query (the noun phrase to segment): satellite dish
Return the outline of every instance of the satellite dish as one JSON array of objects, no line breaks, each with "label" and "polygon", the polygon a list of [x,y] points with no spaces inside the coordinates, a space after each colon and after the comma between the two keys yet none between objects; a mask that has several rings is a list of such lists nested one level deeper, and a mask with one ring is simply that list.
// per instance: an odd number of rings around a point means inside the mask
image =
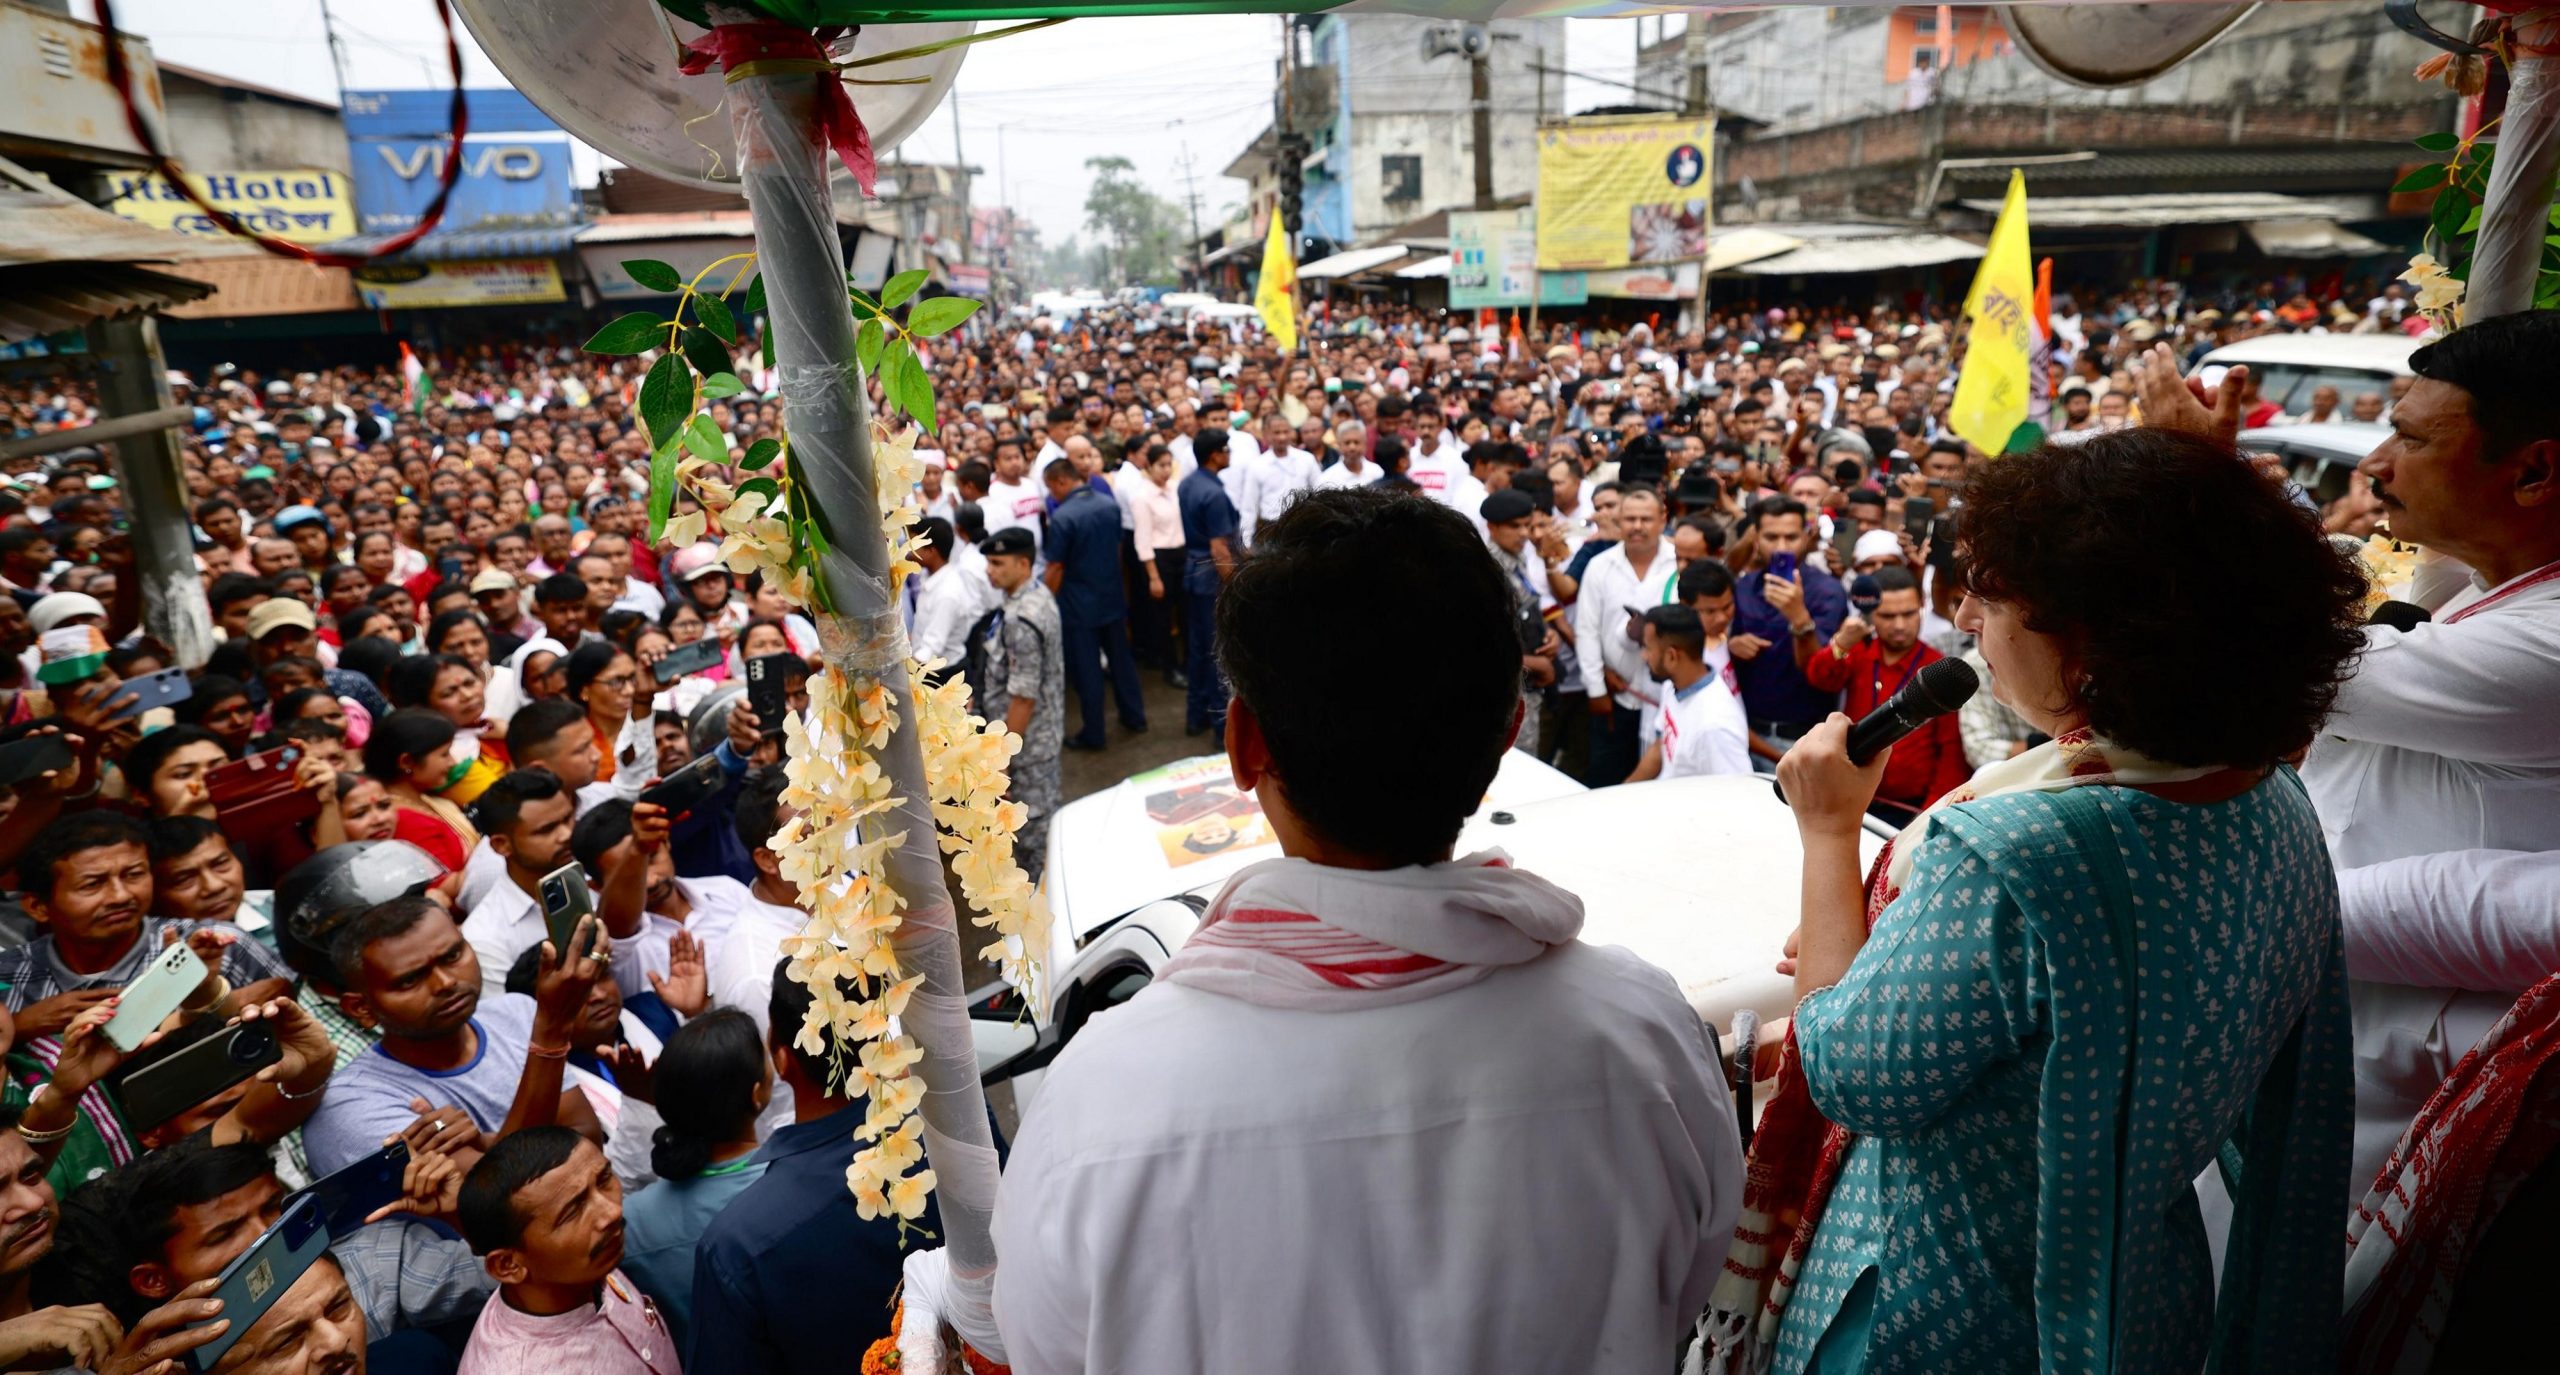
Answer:
[{"label": "satellite dish", "polygon": [[[718,68],[690,77],[679,71],[679,48],[705,32],[649,0],[454,0],[474,37],[503,75],[562,127],[611,158],[657,175],[713,190],[736,190],[739,174],[730,120],[723,104],[727,86]],[[967,50],[966,46],[860,71],[863,81],[925,78],[913,85],[847,85],[876,151],[884,154],[920,125],[948,92]],[[877,55],[964,36],[975,30],[973,21],[864,26],[851,43],[837,48],[838,59]]]},{"label": "satellite dish", "polygon": [[2165,73],[2213,42],[2257,8],[2256,4],[2133,3],[2086,5],[1999,5],[2000,22],[2029,61],[2047,74],[2073,85],[2102,88],[2136,85]]}]

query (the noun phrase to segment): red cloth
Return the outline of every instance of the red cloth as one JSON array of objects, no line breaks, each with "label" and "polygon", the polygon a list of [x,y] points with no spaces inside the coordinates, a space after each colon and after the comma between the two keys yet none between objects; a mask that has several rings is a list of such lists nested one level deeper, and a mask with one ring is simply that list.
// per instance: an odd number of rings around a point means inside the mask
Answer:
[{"label": "red cloth", "polygon": [[[1965,759],[1958,720],[1954,713],[1945,713],[1895,744],[1877,793],[1880,798],[1921,809],[1968,780],[1972,772]],[[1880,642],[1872,635],[1842,657],[1826,643],[1803,670],[1808,681],[1819,690],[1848,692],[1843,710],[1853,718],[1862,718],[1903,686],[1921,667],[1945,657],[1925,644],[1914,644],[1913,652],[1897,665],[1883,665]]]},{"label": "red cloth", "polygon": [[462,869],[467,859],[461,839],[447,823],[429,813],[406,807],[395,808],[395,828],[393,838],[415,844],[432,856],[450,872]]},{"label": "red cloth", "polygon": [[[717,61],[724,73],[752,61],[828,61],[827,45],[844,32],[842,26],[826,26],[811,30],[769,20],[716,26],[685,47],[679,68],[686,74],[700,74]],[[865,197],[875,193],[876,161],[868,134],[841,80],[830,77],[818,83],[815,108],[818,130],[852,175]]]}]

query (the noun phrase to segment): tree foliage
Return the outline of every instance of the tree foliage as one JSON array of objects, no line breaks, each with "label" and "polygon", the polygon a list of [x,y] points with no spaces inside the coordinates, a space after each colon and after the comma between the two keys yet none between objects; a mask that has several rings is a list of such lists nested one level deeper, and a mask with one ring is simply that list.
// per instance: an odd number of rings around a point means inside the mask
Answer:
[{"label": "tree foliage", "polygon": [[1086,159],[1085,165],[1094,175],[1085,201],[1086,228],[1102,238],[1103,261],[1096,284],[1106,287],[1148,284],[1174,284],[1183,236],[1181,216],[1176,207],[1147,188],[1134,175],[1134,164],[1122,156],[1104,155]]}]

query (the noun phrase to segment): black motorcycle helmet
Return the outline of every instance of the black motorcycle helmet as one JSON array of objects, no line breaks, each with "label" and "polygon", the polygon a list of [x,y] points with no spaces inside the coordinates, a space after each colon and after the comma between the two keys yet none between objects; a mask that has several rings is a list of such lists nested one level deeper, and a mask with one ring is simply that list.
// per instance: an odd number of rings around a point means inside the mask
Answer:
[{"label": "black motorcycle helmet", "polygon": [[290,966],[306,978],[336,983],[330,948],[338,930],[359,911],[392,899],[416,894],[445,875],[444,867],[420,847],[403,840],[346,843],[328,847],[287,873],[275,894],[275,932],[278,951]]}]

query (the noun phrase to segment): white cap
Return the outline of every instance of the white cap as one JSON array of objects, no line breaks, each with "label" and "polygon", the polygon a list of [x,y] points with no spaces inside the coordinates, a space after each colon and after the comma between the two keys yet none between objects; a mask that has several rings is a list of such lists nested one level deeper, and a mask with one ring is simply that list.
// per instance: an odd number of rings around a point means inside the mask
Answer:
[{"label": "white cap", "polygon": [[1872,558],[1885,557],[1900,558],[1903,552],[1900,538],[1893,532],[1879,529],[1868,531],[1860,535],[1853,546],[1852,564],[1862,563]]}]

